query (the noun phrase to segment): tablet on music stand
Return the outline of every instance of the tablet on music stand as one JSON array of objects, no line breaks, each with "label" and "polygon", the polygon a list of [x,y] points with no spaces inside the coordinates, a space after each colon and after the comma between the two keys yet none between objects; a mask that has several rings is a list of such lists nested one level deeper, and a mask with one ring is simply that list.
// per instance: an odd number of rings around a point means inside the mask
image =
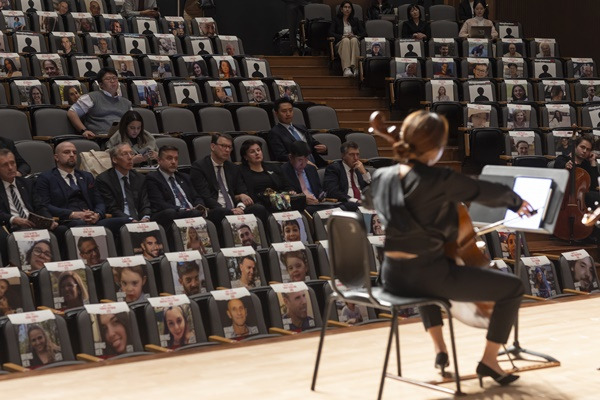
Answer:
[{"label": "tablet on music stand", "polygon": [[489,39],[492,38],[492,27],[490,26],[471,26],[469,30],[469,37],[472,38],[485,38]]}]

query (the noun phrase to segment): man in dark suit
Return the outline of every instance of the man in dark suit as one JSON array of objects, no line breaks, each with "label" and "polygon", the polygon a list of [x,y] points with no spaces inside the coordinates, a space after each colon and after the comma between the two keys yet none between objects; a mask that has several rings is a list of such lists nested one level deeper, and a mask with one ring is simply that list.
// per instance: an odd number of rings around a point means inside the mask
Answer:
[{"label": "man in dark suit", "polygon": [[[0,229],[0,253],[2,254],[4,266],[7,262],[6,258],[7,254],[6,239],[9,232],[16,230],[23,229],[36,228],[35,224],[28,219],[30,213],[34,213],[40,215],[51,218],[51,216],[42,204],[33,189],[33,181],[18,176],[17,165],[14,154],[8,149],[4,148],[0,150],[0,177],[3,185],[0,191],[0,222],[5,229]],[[55,228],[58,225],[55,221],[51,229]]]},{"label": "man in dark suit", "polygon": [[325,167],[327,164],[319,154],[327,154],[327,147],[314,139],[304,126],[295,125],[292,123],[294,114],[292,101],[286,98],[282,98],[274,101],[274,109],[279,123],[274,126],[270,131],[268,135],[268,142],[272,160],[277,161],[284,162],[288,161],[288,156],[291,144],[296,141],[301,141],[306,142],[311,150],[308,160],[318,167]]},{"label": "man in dark suit", "polygon": [[344,208],[349,211],[356,211],[361,202],[361,190],[371,182],[371,176],[360,160],[360,154],[358,144],[352,141],[347,141],[342,144],[340,151],[342,155],[342,160],[335,161],[326,168],[324,178],[324,188],[328,197],[335,198],[343,203]]},{"label": "man in dark suit", "polygon": [[137,173],[133,170],[133,160],[134,154],[129,143],[120,143],[110,149],[109,152],[113,167],[99,175],[96,179],[97,187],[103,199],[106,206],[106,213],[110,214],[114,217],[123,217],[127,218],[132,222],[146,222],[150,220],[151,209],[145,184],[145,177]]},{"label": "man in dark suit", "polygon": [[130,220],[126,218],[105,218],[106,208],[99,191],[95,186],[94,176],[88,172],[75,169],[77,158],[77,151],[73,143],[65,141],[55,147],[55,156],[56,167],[51,170],[41,174],[36,181],[36,191],[39,196],[41,203],[45,205],[52,216],[60,218],[60,225],[56,230],[62,235],[68,228],[77,226],[92,225],[104,226],[112,231],[114,236],[118,236],[120,227]]},{"label": "man in dark suit", "polygon": [[170,230],[174,219],[206,217],[219,227],[226,212],[219,210],[211,210],[205,215],[205,208],[212,208],[196,191],[188,175],[177,171],[179,151],[175,146],[160,146],[158,157],[159,169],[147,175],[146,180],[147,190],[152,211],[152,219],[161,224],[166,230]]},{"label": "man in dark suit", "polygon": [[0,149],[8,149],[14,156],[16,162],[17,170],[17,176],[24,176],[28,175],[31,171],[29,164],[23,159],[16,148],[15,144],[11,139],[0,137]]},{"label": "man in dark suit", "polygon": [[268,213],[267,209],[260,204],[255,204],[251,197],[247,194],[247,189],[242,177],[240,168],[229,160],[233,145],[233,140],[229,134],[220,133],[212,136],[211,141],[211,154],[202,159],[195,161],[192,166],[191,173],[192,181],[196,190],[202,197],[209,208],[224,210],[225,215],[253,214],[265,224],[267,223]]}]

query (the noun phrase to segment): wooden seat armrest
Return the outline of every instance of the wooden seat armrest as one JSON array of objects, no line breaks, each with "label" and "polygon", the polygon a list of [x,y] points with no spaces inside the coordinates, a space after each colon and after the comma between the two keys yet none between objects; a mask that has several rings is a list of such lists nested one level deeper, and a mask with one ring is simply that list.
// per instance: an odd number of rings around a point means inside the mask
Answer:
[{"label": "wooden seat armrest", "polygon": [[288,331],[281,328],[274,327],[270,327],[269,329],[269,333],[274,334],[289,335],[293,335],[296,333],[294,332]]},{"label": "wooden seat armrest", "polygon": [[282,283],[283,282],[275,281],[269,281],[269,285]]},{"label": "wooden seat armrest", "polygon": [[331,277],[322,275],[318,277],[320,280],[331,280]]},{"label": "wooden seat armrest", "polygon": [[379,313],[378,316],[378,318],[382,318],[391,319],[392,317],[392,315],[388,313]]},{"label": "wooden seat armrest", "polygon": [[63,316],[64,318],[64,312],[60,311],[50,307],[44,306],[39,306],[38,305],[37,310],[50,310],[53,314]]},{"label": "wooden seat armrest", "polygon": [[115,301],[107,299],[106,299],[102,299],[101,298],[100,303],[111,303]]},{"label": "wooden seat armrest", "polygon": [[334,203],[338,202],[338,199],[334,198],[324,198],[323,201],[326,202],[330,202]]},{"label": "wooden seat armrest", "polygon": [[555,155],[544,155],[545,158],[549,160],[553,160],[557,158],[556,157]]},{"label": "wooden seat armrest", "polygon": [[515,260],[510,259],[506,258],[494,258],[497,260],[501,260],[505,262],[506,263],[513,265],[515,264]]},{"label": "wooden seat armrest", "polygon": [[395,81],[395,77],[385,77],[385,81],[389,82],[393,82]]},{"label": "wooden seat armrest", "polygon": [[582,291],[571,289],[566,288],[562,290],[564,292],[562,293],[567,293],[579,295],[588,295],[591,293]]},{"label": "wooden seat armrest", "polygon": [[217,288],[216,286],[216,290],[226,290],[227,288],[222,286],[218,286]]},{"label": "wooden seat armrest", "polygon": [[152,344],[146,344],[144,347],[146,351],[152,352],[155,353],[162,353],[171,352],[172,350],[159,346]]},{"label": "wooden seat armrest", "polygon": [[328,326],[331,326],[343,328],[351,326],[350,324],[345,323],[337,321],[332,320],[328,320],[327,323]]},{"label": "wooden seat armrest", "polygon": [[80,353],[76,355],[77,360],[81,361],[90,362],[98,362],[103,361],[101,358],[90,355],[88,354]]},{"label": "wooden seat armrest", "polygon": [[234,343],[238,343],[234,340],[225,338],[221,336],[216,335],[212,335],[208,337],[208,340],[211,342],[223,343],[227,344]]},{"label": "wooden seat armrest", "polygon": [[44,141],[49,141],[53,139],[55,137],[51,136],[33,136],[32,138],[33,140]]},{"label": "wooden seat armrest", "polygon": [[470,128],[462,127],[458,127],[458,131],[461,132],[469,132],[470,130]]},{"label": "wooden seat armrest", "polygon": [[430,101],[422,100],[421,99],[420,104],[425,106],[429,106],[433,103]]},{"label": "wooden seat armrest", "polygon": [[370,271],[370,275],[371,277],[375,277],[379,276],[379,273],[375,271]]},{"label": "wooden seat armrest", "polygon": [[161,292],[159,295],[159,296],[164,297],[168,296],[172,296],[172,294],[170,293],[165,292]]},{"label": "wooden seat armrest", "polygon": [[498,157],[502,160],[509,161],[513,160],[513,157],[511,156],[505,155],[501,155]]},{"label": "wooden seat armrest", "polygon": [[8,362],[10,363],[4,363],[3,365],[3,369],[10,372],[25,372],[30,370],[17,364]]},{"label": "wooden seat armrest", "polygon": [[522,296],[526,299],[527,299],[539,301],[546,301],[547,299],[538,296],[528,295],[526,294]]},{"label": "wooden seat armrest", "polygon": [[553,261],[557,261],[561,258],[560,257],[559,255],[543,253],[533,253],[532,256],[544,256]]}]

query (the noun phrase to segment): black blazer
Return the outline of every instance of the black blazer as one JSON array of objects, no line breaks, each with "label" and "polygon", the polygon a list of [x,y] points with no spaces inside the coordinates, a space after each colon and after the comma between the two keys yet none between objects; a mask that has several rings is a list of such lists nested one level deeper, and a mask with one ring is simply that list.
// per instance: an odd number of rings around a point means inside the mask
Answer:
[{"label": "black blazer", "polygon": [[379,7],[377,1],[373,1],[371,7],[367,11],[367,20],[373,20],[380,19],[382,15],[386,15],[394,14],[393,8],[387,0],[383,0],[381,10]]},{"label": "black blazer", "polygon": [[[152,212],[155,213],[167,209],[180,210],[176,205],[174,196],[170,185],[160,171],[154,171],[147,174],[146,179],[146,188],[148,195]],[[191,181],[190,177],[186,174],[179,172],[175,172],[174,175],[176,181],[184,192],[188,200],[194,207],[198,205],[204,205],[203,201],[194,188]]]},{"label": "black blazer", "polygon": [[[294,190],[277,164],[263,164],[263,168],[270,178],[271,182],[270,188],[278,192]],[[259,196],[266,188],[262,189],[257,187],[255,183],[255,175],[248,166],[242,165],[241,168],[242,177],[247,188],[247,193],[255,202],[259,200]]]},{"label": "black blazer", "polygon": [[[317,170],[314,166],[308,164],[305,168],[305,172],[310,185],[314,195],[318,199],[320,198],[323,191]],[[302,193],[302,189],[299,180],[295,171],[292,165],[288,162],[281,167],[283,173],[292,186],[296,193]]]},{"label": "black blazer", "polygon": [[[72,190],[62,177],[56,166],[51,170],[43,173],[37,178],[35,186],[37,192],[40,200],[47,208],[51,215],[58,217],[62,220],[67,220],[74,210],[65,208],[68,202],[68,197]],[[75,169],[74,172],[74,178],[81,190],[82,195],[88,206],[88,209],[100,214],[101,218],[104,218],[105,212],[105,205],[99,192],[95,187],[95,181],[93,175],[88,172]]]},{"label": "black blazer", "polygon": [[[278,123],[268,132],[268,142],[271,158],[274,161],[287,162],[290,148],[295,139],[286,127],[279,123]],[[327,162],[315,151],[314,147],[321,143],[313,138],[312,134],[310,134],[305,126],[292,124],[296,130],[297,130],[306,136],[307,143],[318,166],[326,166]]]},{"label": "black blazer", "polygon": [[[202,159],[195,161],[192,165],[191,172],[191,176],[194,187],[205,203],[210,209],[222,207],[218,202],[219,187],[210,154]],[[234,164],[230,161],[226,161],[223,165],[223,168],[227,184],[228,191],[235,206],[236,203],[235,196],[241,194],[248,194],[247,187],[243,179],[240,167]]]},{"label": "black blazer", "polygon": [[[413,34],[418,33],[422,33],[426,35],[428,39],[431,38],[431,34],[430,25],[428,22],[420,20],[418,26],[411,20],[407,21],[403,21],[402,28],[401,37],[408,39],[412,38]],[[399,56],[404,57],[404,54]]]},{"label": "black blazer", "polygon": [[[97,176],[96,181],[97,187],[103,199],[106,206],[106,212],[110,214],[114,217],[129,217],[124,212],[124,202],[123,193],[121,189],[121,184],[114,168],[111,168]],[[151,214],[151,208],[145,184],[145,176],[132,170],[129,173],[129,181],[134,198],[136,210],[140,219]]]},{"label": "black blazer", "polygon": [[[462,21],[466,21],[466,20],[474,17],[473,12],[470,5],[469,0],[462,0],[459,6],[459,20]],[[487,7],[484,12],[484,18],[488,19],[489,11]]]},{"label": "black blazer", "polygon": [[[34,190],[34,185],[32,180],[16,176],[14,184],[19,193],[24,204],[28,211],[50,218],[52,217],[45,207],[41,203],[37,194]],[[3,182],[0,180],[0,224],[8,226],[10,225],[10,218],[12,217],[7,193],[4,189]]]},{"label": "black blazer", "polygon": [[[343,18],[336,16],[333,20],[330,29],[330,36],[335,37],[335,43],[339,42],[342,39],[344,28]],[[349,20],[352,29],[352,33],[356,36],[359,41],[365,36],[365,30],[362,21],[355,17]]]},{"label": "black blazer", "polygon": [[31,172],[31,169],[29,165],[21,156],[16,148],[15,144],[11,139],[0,137],[0,149],[7,149],[11,151],[14,155],[17,166],[18,171],[20,172],[22,176],[25,176]]},{"label": "black blazer", "polygon": [[[340,201],[348,201],[350,198],[347,193],[349,189],[349,186],[345,169],[341,160],[337,160],[328,166],[325,171],[324,180],[324,187],[327,197],[334,198]],[[359,189],[361,190],[368,185],[364,180],[360,173],[356,173]]]}]

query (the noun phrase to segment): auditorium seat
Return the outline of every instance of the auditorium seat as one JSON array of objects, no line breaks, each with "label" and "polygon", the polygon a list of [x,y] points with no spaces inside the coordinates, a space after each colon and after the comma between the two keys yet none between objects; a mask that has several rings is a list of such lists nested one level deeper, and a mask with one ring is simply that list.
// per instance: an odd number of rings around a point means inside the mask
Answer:
[{"label": "auditorium seat", "polygon": [[172,134],[176,133],[180,134],[183,133],[198,134],[198,128],[196,124],[196,120],[193,112],[188,109],[175,107],[165,107],[158,110],[157,114],[161,129],[160,132]]},{"label": "auditorium seat", "polygon": [[327,209],[318,211],[314,213],[313,217],[314,225],[314,239],[317,241],[327,240],[328,239],[326,227],[327,220],[332,213],[336,211],[341,211],[341,208],[337,207],[335,208]]},{"label": "auditorium seat", "polygon": [[[251,229],[253,237],[252,239],[257,243],[257,249],[268,249],[269,245],[264,227],[262,221],[252,214],[243,214],[241,215],[228,215],[222,220],[223,236],[224,243],[221,243],[223,247],[237,247],[244,246],[241,242],[241,240],[238,235],[238,230],[241,225],[248,225]],[[258,238],[256,235],[258,232]]]},{"label": "auditorium seat", "polygon": [[[164,227],[153,221],[152,222],[134,223],[129,223],[122,226],[120,230],[120,240],[122,253],[124,256],[128,256],[136,254],[141,254],[143,250],[141,246],[143,239],[149,236],[154,236],[159,244],[158,256],[153,259],[155,259],[169,250],[168,243]],[[161,244],[163,248],[159,248]]]},{"label": "auditorium seat", "polygon": [[[156,115],[152,110],[146,108],[140,107],[134,107],[134,110],[140,114],[143,120],[145,130],[152,134],[156,134],[161,133],[160,129],[159,129],[157,120]],[[162,109],[161,110],[162,113]]]},{"label": "auditorium seat", "polygon": [[327,154],[321,154],[321,157],[325,160],[329,161],[333,161],[341,159],[341,155],[340,148],[342,143],[340,138],[336,135],[331,133],[316,133],[312,135],[314,139],[327,146]]},{"label": "auditorium seat", "polygon": [[31,120],[34,136],[47,140],[46,138],[53,142],[61,141],[69,139],[82,139],[83,137],[76,132],[67,117],[67,110],[56,108],[39,108],[30,112]]},{"label": "auditorium seat", "polygon": [[19,80],[14,80],[9,83],[10,96],[12,100],[12,105],[17,106],[33,106],[38,104],[34,104],[35,98],[33,97],[32,90],[39,95],[41,91],[41,105],[50,104],[50,99],[46,85],[41,83],[38,79],[21,79]]},{"label": "auditorium seat", "polygon": [[[187,232],[193,229],[203,243],[204,249],[195,249],[201,251],[202,255],[206,257],[213,257],[220,249],[220,244],[216,228],[212,221],[199,217],[194,218],[190,218],[174,220],[171,229],[173,248],[174,251],[187,251],[193,249],[188,245]],[[195,139],[206,138],[210,140],[210,136],[202,137]],[[207,143],[207,148],[210,153],[210,145]]]},{"label": "auditorium seat", "polygon": [[131,28],[131,32],[140,34],[151,35],[158,33],[161,33],[157,19],[149,17],[139,16],[132,16],[129,20]]},{"label": "auditorium seat", "polygon": [[14,144],[21,157],[31,166],[31,174],[35,175],[52,169],[55,165],[53,147],[49,144],[41,141],[29,140],[25,140]]},{"label": "auditorium seat", "polygon": [[[102,265],[100,271],[103,303],[107,300],[114,302],[118,301],[121,302],[132,303],[145,302],[148,297],[154,297],[158,296],[158,292],[152,265],[140,255],[109,258]],[[142,287],[139,292],[130,289],[131,285],[130,282],[134,280],[141,281]],[[134,270],[139,268],[142,272],[142,276]],[[122,282],[127,286],[122,289]],[[126,273],[124,268],[129,268]]]},{"label": "auditorium seat", "polygon": [[[114,238],[111,230],[101,226],[90,227],[72,227],[65,232],[65,237],[64,242],[66,245],[67,258],[70,260],[82,259],[90,267],[96,267],[104,261],[103,258],[108,257],[117,257],[117,251]],[[98,249],[98,257],[100,262],[95,264],[89,265],[86,259],[85,255],[81,254],[80,247],[78,242],[83,239],[85,242],[85,238],[92,238]]]},{"label": "auditorium seat", "polygon": [[4,316],[13,313],[19,313],[33,311],[36,309],[34,303],[32,293],[32,287],[29,276],[27,273],[14,266],[8,266],[6,267],[0,267],[0,272],[2,275],[2,279],[8,281],[8,286],[4,295],[6,302],[1,313]]},{"label": "auditorium seat", "polygon": [[[64,54],[63,48],[61,44],[62,39],[67,38],[71,43],[72,49],[72,53],[82,52],[83,50],[81,41],[78,35],[77,35],[72,32],[53,32],[48,35],[48,51],[45,44],[44,38],[41,34],[37,34],[40,41],[39,53],[44,53],[48,52],[53,53]],[[29,38],[34,40],[34,44],[31,45],[35,48],[35,39],[30,36]],[[15,35],[12,36],[17,40],[25,40],[22,38],[15,38]],[[23,49],[22,45],[20,48]]]},{"label": "auditorium seat", "polygon": [[72,75],[69,71],[66,59],[57,54],[46,54],[36,53],[31,55],[31,72],[33,76],[38,77],[49,77],[48,71],[44,70],[44,62],[48,60],[52,61],[56,66],[58,71],[57,72],[58,75],[54,75],[54,77],[61,76]]},{"label": "auditorium seat", "polygon": [[[272,243],[278,243],[287,241],[285,236],[287,230],[290,230],[290,235],[294,234],[296,229],[286,229],[285,226],[297,227],[299,230],[298,234],[301,241],[307,245],[313,243],[313,241],[310,227],[306,216],[297,211],[291,211],[272,213],[268,219],[268,225],[269,235]],[[290,223],[285,221],[296,221]]]},{"label": "auditorium seat", "polygon": [[[261,108],[253,106],[246,106],[235,109],[235,113],[239,131],[251,133],[255,133],[261,135],[265,135],[271,130],[271,123],[267,111]],[[264,151],[266,152],[265,156],[267,161],[269,160],[268,155],[267,148],[265,143]],[[234,146],[235,148],[235,141]]]},{"label": "auditorium seat", "polygon": [[72,74],[71,75],[77,78],[95,79],[97,74],[103,66],[100,59],[93,55],[75,55],[70,58],[70,62]]},{"label": "auditorium seat", "polygon": [[432,38],[454,38],[458,37],[458,31],[459,33],[458,25],[456,22],[444,20],[439,20],[437,21],[432,21],[430,24]]},{"label": "auditorium seat", "polygon": [[[178,271],[178,267],[187,268],[183,274],[189,276],[188,268],[195,269],[197,266],[198,272],[197,276],[198,280],[198,294],[204,294],[214,289],[213,279],[209,268],[209,264],[206,257],[202,256],[198,250],[188,250],[186,251],[167,253],[161,258],[160,265],[160,272],[161,292],[171,295],[185,295],[192,296],[192,294],[186,293],[183,280]],[[192,276],[192,281],[196,276]]]},{"label": "auditorium seat", "polygon": [[[320,311],[315,292],[303,282],[295,282],[286,284],[272,284],[268,294],[269,315],[272,327],[269,332],[287,334],[291,334],[303,332],[310,332],[320,330],[322,323]],[[299,326],[294,324],[293,318],[300,319],[303,325]],[[306,315],[304,315],[304,309],[306,309]]]},{"label": "auditorium seat", "polygon": [[448,5],[440,4],[436,4],[429,7],[429,17],[430,21],[445,20],[457,22],[457,16],[455,7]]},{"label": "auditorium seat", "polygon": [[261,141],[261,148],[263,152],[263,160],[268,162],[270,159],[268,148],[266,140],[259,136],[254,134],[250,135],[240,135],[235,137],[233,141],[233,152],[236,162],[242,162],[241,148],[244,142],[251,139]]},{"label": "auditorium seat", "polygon": [[[169,104],[175,104],[187,107],[203,103],[203,98],[198,83],[182,79],[175,79],[171,79],[165,82],[166,86],[166,93]],[[187,95],[183,92],[186,90],[189,92]]]},{"label": "auditorium seat", "polygon": [[[297,241],[295,242],[273,243],[269,250],[269,270],[270,282],[287,283],[300,281],[304,282],[317,280],[317,276],[315,266],[311,252],[302,242]],[[289,253],[293,254],[286,256]]]},{"label": "auditorium seat", "polygon": [[111,35],[107,33],[102,33],[101,31],[97,33],[92,32],[84,34],[81,38],[83,43],[86,54],[91,55],[98,55],[102,54],[97,44],[100,39],[106,40],[107,44],[107,50],[109,54],[117,53],[117,46],[115,38]]},{"label": "auditorium seat", "polygon": [[[218,283],[217,288],[235,288],[244,287],[251,289],[267,286],[268,282],[264,271],[268,270],[268,266],[264,266],[260,254],[250,247],[246,247],[242,249],[235,247],[224,247],[216,256],[216,270]],[[251,276],[241,276],[245,273],[250,274],[246,271],[242,271],[240,265],[251,265],[249,260],[244,261],[244,257],[250,257],[254,262],[254,268]],[[245,287],[244,279],[247,282]]]},{"label": "auditorium seat", "polygon": [[183,43],[183,48],[186,54],[191,56],[194,55],[210,55],[217,54],[215,48],[211,39],[207,37],[199,36],[185,36]]},{"label": "auditorium seat", "polygon": [[[37,305],[60,311],[71,310],[81,307],[85,304],[93,304],[98,303],[98,298],[92,270],[89,266],[84,265],[83,261],[79,260],[73,260],[71,261],[63,261],[59,265],[52,263],[47,263],[45,267],[40,270],[35,282]],[[69,306],[67,296],[70,291],[78,293],[78,299],[74,300],[79,305],[73,306]],[[74,285],[77,287],[72,289],[63,288],[68,285]]]}]

